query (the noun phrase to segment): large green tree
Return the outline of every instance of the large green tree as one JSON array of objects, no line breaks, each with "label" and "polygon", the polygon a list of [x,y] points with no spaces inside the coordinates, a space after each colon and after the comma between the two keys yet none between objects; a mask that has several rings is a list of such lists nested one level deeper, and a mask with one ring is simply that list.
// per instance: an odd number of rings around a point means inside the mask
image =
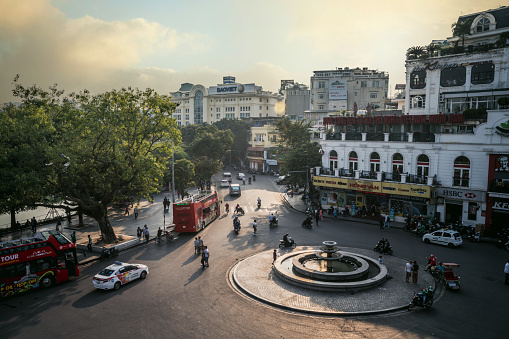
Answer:
[{"label": "large green tree", "polygon": [[175,190],[182,193],[189,187],[195,185],[194,181],[195,175],[195,165],[190,161],[186,159],[181,159],[176,161],[174,165],[175,183]]},{"label": "large green tree", "polygon": [[[167,162],[173,147],[181,142],[181,135],[171,114],[175,107],[168,96],[158,94],[150,89],[143,91],[130,88],[112,91],[97,95],[92,95],[87,91],[78,94],[72,93],[60,101],[56,100],[54,93],[47,92],[35,86],[27,88],[17,83],[14,92],[26,106],[38,107],[42,113],[41,120],[50,119],[54,131],[49,140],[42,140],[43,144],[41,152],[46,165],[41,168],[45,173],[44,191],[62,202],[60,206],[64,205],[93,218],[98,222],[104,239],[111,242],[117,239],[110,225],[107,208],[114,201],[125,200],[134,196],[148,197],[160,187]],[[47,101],[48,97],[52,98],[51,104]]]},{"label": "large green tree", "polygon": [[233,134],[233,143],[231,147],[231,156],[240,160],[244,159],[247,153],[247,149],[249,144],[248,141],[249,126],[244,120],[234,119],[223,119],[213,124],[221,130],[230,130]]}]

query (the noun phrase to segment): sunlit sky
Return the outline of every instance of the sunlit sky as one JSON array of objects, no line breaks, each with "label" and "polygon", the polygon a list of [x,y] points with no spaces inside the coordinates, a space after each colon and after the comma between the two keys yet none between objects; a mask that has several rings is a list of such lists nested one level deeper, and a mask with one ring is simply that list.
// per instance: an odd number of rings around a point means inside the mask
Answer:
[{"label": "sunlit sky", "polygon": [[55,83],[67,93],[89,89],[93,94],[129,86],[154,89],[161,94],[177,91],[183,82],[212,86],[222,82],[222,76],[233,75],[239,83],[255,83],[265,90],[276,92],[282,79],[291,79],[308,85],[313,71],[332,69],[339,67],[366,67],[388,72],[390,76],[390,94],[394,92],[395,83],[405,83],[405,52],[409,47],[428,44],[434,39],[444,39],[451,36],[451,25],[459,16],[495,8],[508,4],[501,0],[472,1],[468,0],[413,0],[409,1],[389,0],[323,0],[317,1],[291,0],[218,0],[214,1],[198,0],[176,1],[169,0],[0,0],[0,103],[17,100],[12,97],[13,80],[17,73],[23,85],[35,84],[46,89]]}]

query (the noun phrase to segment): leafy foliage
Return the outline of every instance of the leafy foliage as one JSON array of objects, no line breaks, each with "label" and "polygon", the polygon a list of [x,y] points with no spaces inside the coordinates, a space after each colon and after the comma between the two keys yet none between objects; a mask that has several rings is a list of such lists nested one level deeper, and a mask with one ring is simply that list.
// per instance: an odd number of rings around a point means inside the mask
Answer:
[{"label": "leafy foliage", "polygon": [[232,152],[232,156],[239,159],[243,159],[247,153],[248,143],[248,138],[249,126],[244,120],[232,119],[223,119],[213,124],[221,130],[230,130],[233,134],[233,143],[231,147]]}]

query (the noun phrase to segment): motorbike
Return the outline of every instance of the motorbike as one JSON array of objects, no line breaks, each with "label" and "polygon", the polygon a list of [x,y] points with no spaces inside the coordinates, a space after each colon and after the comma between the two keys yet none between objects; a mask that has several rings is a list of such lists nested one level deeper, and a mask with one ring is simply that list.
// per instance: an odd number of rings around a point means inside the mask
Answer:
[{"label": "motorbike", "polygon": [[261,201],[258,201],[257,204],[257,208],[260,209],[261,207]]},{"label": "motorbike", "polygon": [[351,216],[350,215],[350,213],[348,208],[346,208],[340,212],[341,215],[345,217]]},{"label": "motorbike", "polygon": [[235,211],[236,214],[240,215],[244,215],[245,213],[242,207],[238,207]]},{"label": "motorbike", "polygon": [[256,175],[253,174],[253,181],[256,181]]},{"label": "motorbike", "polygon": [[335,208],[331,207],[327,210],[328,215],[333,215],[334,211],[334,209]]},{"label": "motorbike", "polygon": [[386,254],[391,255],[394,253],[390,244],[388,245],[384,242],[383,244],[380,240],[376,246],[375,245],[374,251],[379,253],[382,254]]},{"label": "motorbike", "polygon": [[[293,242],[285,242],[284,240],[280,240],[279,248],[289,248],[296,247],[296,243],[292,241]],[[291,238],[290,239],[291,241]]]},{"label": "motorbike", "polygon": [[103,247],[102,252],[100,257],[100,261],[104,261],[109,258],[114,258],[118,257],[119,253],[119,252],[115,247],[107,248]]},{"label": "motorbike", "polygon": [[467,231],[467,237],[470,241],[475,242],[480,242],[480,232],[475,232],[475,229],[472,227],[470,227]]},{"label": "motorbike", "polygon": [[[430,285],[428,288],[423,290],[423,292],[419,293],[414,293],[414,295],[411,301],[408,306],[408,310],[410,311],[411,310],[416,306],[423,308],[428,308],[432,306],[434,299],[433,294],[435,293]],[[425,296],[425,301],[423,302],[424,298]]]},{"label": "motorbike", "polygon": [[248,184],[251,184],[251,177],[249,177],[248,180]]},{"label": "motorbike", "polygon": [[312,229],[312,218],[310,217],[306,218],[302,223],[302,227],[309,228],[307,229]]},{"label": "motorbike", "polygon": [[278,226],[278,221],[277,217],[274,217],[273,220],[272,219],[269,223],[269,227],[276,226]]}]

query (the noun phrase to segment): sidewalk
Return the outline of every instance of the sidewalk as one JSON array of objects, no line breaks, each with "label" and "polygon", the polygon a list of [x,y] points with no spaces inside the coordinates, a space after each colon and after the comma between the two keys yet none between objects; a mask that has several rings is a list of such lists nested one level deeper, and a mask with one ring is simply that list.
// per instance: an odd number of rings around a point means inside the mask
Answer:
[{"label": "sidewalk", "polygon": [[[146,223],[150,232],[150,243],[156,240],[157,228],[172,224],[173,218],[171,206],[167,213],[164,213],[162,202],[166,196],[171,202],[172,196],[171,191],[163,191],[154,195],[154,202],[151,203],[144,199],[140,201],[139,214],[137,219],[134,218],[133,208],[129,208],[129,215],[125,215],[124,209],[110,207],[108,210],[109,221],[117,236],[121,235],[125,240],[114,245],[121,251],[128,248],[145,244],[145,241],[141,241],[137,239],[137,227],[143,228]],[[73,232],[76,232],[76,239],[78,262],[83,265],[99,259],[102,250],[102,246],[96,244],[102,234],[96,221],[89,217],[84,216],[82,228],[78,224],[78,217],[74,215],[70,225],[66,221],[62,223],[63,229],[61,232],[70,239]],[[29,229],[22,229],[22,231],[17,231],[3,234],[0,239],[0,242],[32,237],[34,233]],[[48,224],[38,226],[36,232],[52,230],[56,230],[56,221]],[[93,248],[92,252],[87,251],[88,235],[92,236],[93,242]],[[186,189],[191,195],[197,192],[196,187]],[[176,199],[176,202],[181,201]]]},{"label": "sidewalk", "polygon": [[[291,197],[286,194],[282,193],[281,196],[285,205],[297,211],[302,213],[306,213],[306,204],[302,199],[302,195],[295,195]],[[338,215],[337,219],[340,221],[342,220],[344,221],[357,222],[367,224],[371,224],[375,225],[379,227],[379,220],[374,220],[368,217],[364,218],[359,216],[355,216],[345,217]],[[400,222],[390,221],[390,227],[392,228],[403,229],[405,226],[405,224]],[[325,209],[323,212],[323,217],[333,219],[334,217],[329,215]]]}]

